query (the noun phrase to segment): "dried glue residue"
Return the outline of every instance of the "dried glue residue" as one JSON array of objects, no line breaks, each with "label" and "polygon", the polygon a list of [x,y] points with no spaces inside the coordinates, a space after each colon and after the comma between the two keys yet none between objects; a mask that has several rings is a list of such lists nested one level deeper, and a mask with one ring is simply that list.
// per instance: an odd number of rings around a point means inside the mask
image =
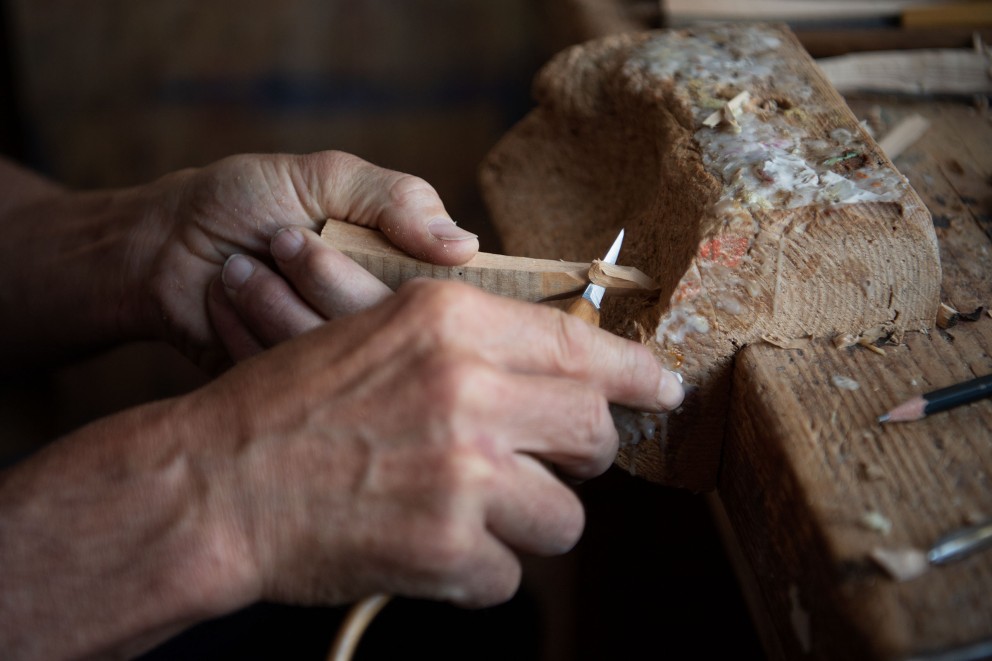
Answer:
[{"label": "dried glue residue", "polygon": [[[811,136],[800,125],[806,113],[802,106],[812,98],[812,90],[777,53],[782,44],[774,29],[757,26],[742,30],[738,27],[718,26],[704,30],[663,33],[642,45],[626,66],[638,67],[659,80],[676,82],[676,93],[691,107],[698,130],[694,134],[707,168],[724,183],[726,201],[736,200],[749,210],[898,200],[904,195],[905,181],[894,169],[861,157],[867,150],[860,133],[839,126],[824,136]],[[752,98],[733,114],[736,123],[731,131],[705,124],[715,111],[743,92],[750,92]],[[768,92],[763,100],[754,95]]]}]

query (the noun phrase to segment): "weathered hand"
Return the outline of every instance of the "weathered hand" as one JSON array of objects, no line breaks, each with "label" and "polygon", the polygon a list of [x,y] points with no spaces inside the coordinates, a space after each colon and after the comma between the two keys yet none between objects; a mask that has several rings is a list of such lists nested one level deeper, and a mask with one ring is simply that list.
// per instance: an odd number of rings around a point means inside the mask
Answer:
[{"label": "weathered hand", "polygon": [[329,245],[313,232],[300,228],[283,228],[272,238],[271,251],[278,273],[269,268],[265,262],[245,255],[232,256],[224,265],[223,274],[212,283],[208,300],[208,310],[216,332],[233,360],[240,360],[309,330],[323,322],[358,312],[377,303],[394,292],[346,256]]},{"label": "weathered hand", "polygon": [[153,184],[152,223],[143,224],[133,240],[133,253],[149,257],[141,261],[151,306],[147,315],[156,331],[203,365],[215,364],[220,354],[220,343],[207,315],[207,289],[229,256],[241,252],[267,258],[271,238],[283,227],[317,228],[328,217],[381,229],[394,243],[416,257],[441,264],[459,264],[471,258],[479,247],[475,237],[454,225],[433,188],[417,177],[379,168],[353,156],[337,152],[324,152],[305,156],[272,155],[231,157],[202,169],[182,171]]},{"label": "weathered hand", "polygon": [[575,477],[589,478],[608,468],[618,445],[607,401],[654,412],[678,406],[683,393],[676,377],[662,369],[648,350],[555,310],[495,297],[465,285],[416,280],[368,311],[338,319],[239,364],[187,402],[183,420],[212,419],[216,428],[237,430],[232,439],[203,448],[213,454],[210,492],[227,501],[205,510],[232,512],[252,559],[260,597],[297,602],[339,603],[379,591],[453,601],[465,605],[488,605],[508,598],[518,586],[520,568],[514,551],[547,554],[563,553],[577,541],[583,526],[583,510],[575,495],[546,469],[544,461]]}]

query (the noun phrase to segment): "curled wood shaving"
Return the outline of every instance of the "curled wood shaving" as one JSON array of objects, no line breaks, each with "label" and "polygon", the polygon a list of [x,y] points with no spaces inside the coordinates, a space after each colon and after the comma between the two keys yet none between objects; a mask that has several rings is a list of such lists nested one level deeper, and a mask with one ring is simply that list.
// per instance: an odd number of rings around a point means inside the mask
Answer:
[{"label": "curled wood shaving", "polygon": [[944,329],[950,328],[956,325],[960,318],[960,313],[952,307],[944,303],[940,303],[937,314],[936,323],[939,328]]},{"label": "curled wood shaving", "polygon": [[884,356],[885,352],[882,348],[878,347],[874,342],[866,338],[862,338],[858,340],[857,344],[864,347],[869,350],[876,354]]},{"label": "curled wood shaving", "polygon": [[977,321],[982,315],[985,310],[985,306],[980,306],[971,312],[967,313],[960,312],[959,314],[961,321],[972,322]]},{"label": "curled wood shaving", "polygon": [[611,290],[628,290],[632,293],[654,293],[660,289],[658,283],[648,275],[633,267],[617,265],[606,263],[601,260],[594,260],[590,266],[588,273],[589,281],[597,285],[603,286]]},{"label": "curled wood shaving", "polygon": [[836,349],[844,349],[853,346],[858,343],[859,339],[860,339],[858,334],[848,333],[844,333],[835,335],[832,341]]}]

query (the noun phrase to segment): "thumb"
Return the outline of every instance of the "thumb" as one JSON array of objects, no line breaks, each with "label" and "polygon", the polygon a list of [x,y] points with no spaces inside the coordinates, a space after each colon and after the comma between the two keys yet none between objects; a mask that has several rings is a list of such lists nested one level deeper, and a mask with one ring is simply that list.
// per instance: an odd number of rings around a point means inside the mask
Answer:
[{"label": "thumb", "polygon": [[299,193],[317,220],[333,218],[381,230],[392,243],[414,257],[440,265],[455,265],[465,263],[478,252],[479,245],[477,236],[458,227],[447,213],[441,200],[434,188],[421,178],[376,166],[355,156],[338,152],[319,152],[297,162],[300,169],[300,181],[313,183]]}]

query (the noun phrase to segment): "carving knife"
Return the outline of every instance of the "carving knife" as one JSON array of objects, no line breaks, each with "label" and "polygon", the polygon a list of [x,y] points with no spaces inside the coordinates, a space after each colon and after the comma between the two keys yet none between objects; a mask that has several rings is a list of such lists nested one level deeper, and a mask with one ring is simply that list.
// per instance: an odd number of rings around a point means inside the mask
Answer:
[{"label": "carving knife", "polygon": [[[603,297],[606,291],[605,287],[590,282],[583,292],[581,297],[575,300],[566,310],[568,314],[576,316],[594,325],[599,327],[600,315],[600,309]],[[622,228],[603,260],[607,264],[615,265],[620,251],[624,236],[624,231]]]}]

